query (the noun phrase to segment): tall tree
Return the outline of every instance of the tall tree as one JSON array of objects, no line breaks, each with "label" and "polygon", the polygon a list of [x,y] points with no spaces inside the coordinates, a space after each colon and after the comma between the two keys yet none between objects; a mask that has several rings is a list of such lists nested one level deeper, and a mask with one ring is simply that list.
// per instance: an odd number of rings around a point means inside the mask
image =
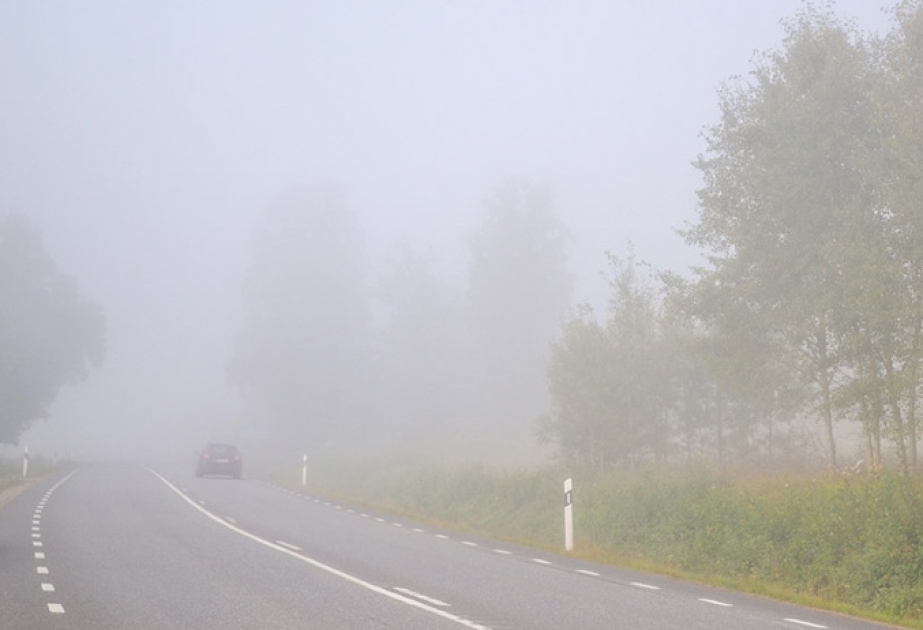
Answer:
[{"label": "tall tree", "polygon": [[843,249],[856,244],[852,215],[868,210],[866,177],[856,160],[872,115],[868,89],[871,64],[868,48],[851,27],[829,12],[809,5],[787,24],[782,50],[765,54],[752,72],[752,81],[729,85],[720,93],[721,122],[707,132],[708,151],[695,162],[706,182],[699,194],[700,222],[686,233],[689,242],[706,249],[709,265],[698,272],[702,287],[717,293],[724,304],[736,304],[736,311],[765,335],[764,341],[785,352],[792,371],[800,375],[805,390],[810,392],[826,435],[828,464],[835,465],[834,398],[842,358],[835,329],[844,304]]},{"label": "tall tree", "polygon": [[52,404],[62,385],[78,383],[85,379],[91,366],[100,366],[104,354],[105,322],[99,307],[84,300],[79,294],[73,279],[59,272],[44,249],[39,231],[20,215],[11,215],[0,221],[0,443],[14,443],[35,420],[47,418]]},{"label": "tall tree", "polygon": [[570,301],[573,289],[573,278],[566,266],[567,229],[554,215],[551,194],[545,186],[509,181],[496,188],[487,203],[487,219],[470,239],[471,263],[468,288],[467,321],[473,342],[472,355],[477,382],[473,392],[482,404],[480,415],[491,424],[491,433],[502,438],[530,435],[536,419],[546,408],[547,402],[543,368],[548,352],[548,346]]},{"label": "tall tree", "polygon": [[371,357],[371,314],[361,239],[353,217],[335,191],[313,190],[290,196],[271,208],[253,238],[252,261],[244,286],[247,314],[229,370],[230,378],[241,387],[250,403],[255,422],[272,431],[278,442],[299,449],[313,449],[327,443],[362,439],[356,430],[368,394]]}]

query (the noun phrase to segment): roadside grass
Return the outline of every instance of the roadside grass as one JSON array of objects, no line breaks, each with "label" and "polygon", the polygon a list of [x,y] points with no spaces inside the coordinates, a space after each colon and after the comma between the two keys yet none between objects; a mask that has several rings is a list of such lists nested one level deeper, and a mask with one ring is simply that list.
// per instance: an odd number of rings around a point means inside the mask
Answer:
[{"label": "roadside grass", "polygon": [[[748,478],[736,479],[703,473],[621,472],[600,476],[575,474],[576,557],[672,576],[912,628],[923,628],[923,483],[886,473],[876,475]],[[572,475],[558,466],[519,470],[491,469],[479,464],[447,465],[384,460],[349,463],[331,460],[311,462],[308,489],[445,527],[563,554],[563,479]],[[288,476],[277,481],[297,488],[301,481]]]}]

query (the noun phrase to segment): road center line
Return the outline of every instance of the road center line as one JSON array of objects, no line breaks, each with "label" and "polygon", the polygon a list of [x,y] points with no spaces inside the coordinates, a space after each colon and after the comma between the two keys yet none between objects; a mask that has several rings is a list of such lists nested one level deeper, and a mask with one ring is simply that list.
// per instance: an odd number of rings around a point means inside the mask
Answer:
[{"label": "road center line", "polygon": [[491,630],[490,628],[433,606],[369,582],[302,554],[293,551],[249,532],[227,522],[204,508],[181,492],[174,484],[152,469],[148,468],[146,470],[163,482],[166,486],[191,506],[210,519],[238,534],[262,545],[275,550],[328,573],[371,591],[407,605],[425,611],[473,630]]}]

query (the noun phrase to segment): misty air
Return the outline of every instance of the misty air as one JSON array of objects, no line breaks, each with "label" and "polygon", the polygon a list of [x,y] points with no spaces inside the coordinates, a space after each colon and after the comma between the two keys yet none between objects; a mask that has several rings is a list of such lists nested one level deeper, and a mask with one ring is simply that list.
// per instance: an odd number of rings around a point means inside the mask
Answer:
[{"label": "misty air", "polygon": [[0,628],[475,628],[841,628],[923,627],[923,469],[919,452],[923,356],[923,0],[563,2],[510,1],[172,2],[8,3],[0,6],[0,548]]}]

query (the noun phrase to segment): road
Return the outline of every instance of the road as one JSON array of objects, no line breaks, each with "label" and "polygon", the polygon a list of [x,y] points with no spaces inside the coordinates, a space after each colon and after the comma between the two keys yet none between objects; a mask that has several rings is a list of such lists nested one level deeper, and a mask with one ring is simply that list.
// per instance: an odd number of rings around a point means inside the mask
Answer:
[{"label": "road", "polygon": [[0,627],[5,630],[78,629],[369,629],[387,628],[449,630],[477,629],[736,630],[829,628],[839,630],[882,629],[881,625],[657,576],[633,572],[462,535],[297,493],[256,480],[196,479],[191,469],[123,464],[87,464],[34,483],[0,509]]}]

